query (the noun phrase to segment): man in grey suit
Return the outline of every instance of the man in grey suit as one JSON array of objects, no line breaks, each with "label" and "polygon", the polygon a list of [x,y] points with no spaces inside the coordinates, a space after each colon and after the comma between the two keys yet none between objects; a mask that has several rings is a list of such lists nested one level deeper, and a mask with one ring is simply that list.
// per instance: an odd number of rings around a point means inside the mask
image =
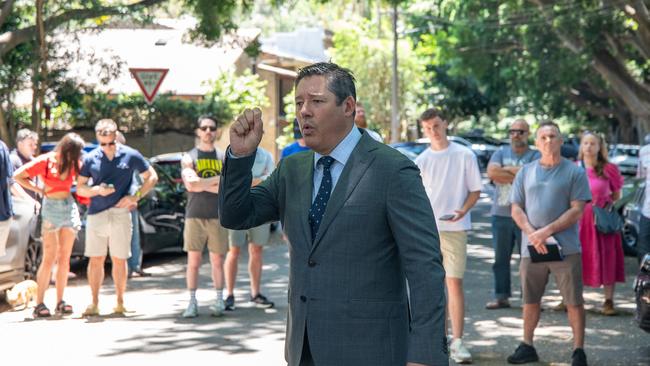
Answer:
[{"label": "man in grey suit", "polygon": [[314,150],[294,154],[282,160],[271,176],[259,185],[251,188],[251,169],[263,132],[260,109],[245,110],[230,127],[230,142],[220,187],[220,217],[224,226],[233,229],[245,229],[280,219],[290,241],[290,275],[288,299],[288,320],[285,356],[289,365],[345,366],[350,365],[449,365],[444,325],[445,307],[444,276],[435,221],[417,167],[399,152],[376,141],[354,126],[356,95],[353,77],[349,71],[331,63],[319,63],[300,69],[295,84],[296,113],[307,146]]}]

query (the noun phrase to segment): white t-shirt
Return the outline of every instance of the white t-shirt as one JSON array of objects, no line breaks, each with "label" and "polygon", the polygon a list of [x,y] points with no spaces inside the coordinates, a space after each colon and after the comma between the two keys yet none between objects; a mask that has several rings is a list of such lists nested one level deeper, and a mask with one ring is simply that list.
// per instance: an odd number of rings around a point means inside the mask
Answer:
[{"label": "white t-shirt", "polygon": [[440,151],[434,151],[429,147],[416,158],[415,162],[420,169],[423,182],[426,192],[431,204],[439,231],[463,231],[471,229],[471,220],[469,211],[461,220],[455,222],[438,220],[438,217],[449,214],[455,214],[455,211],[461,209],[469,193],[481,190],[482,186],[480,172],[475,154],[469,149],[456,143],[450,142],[447,149]]}]

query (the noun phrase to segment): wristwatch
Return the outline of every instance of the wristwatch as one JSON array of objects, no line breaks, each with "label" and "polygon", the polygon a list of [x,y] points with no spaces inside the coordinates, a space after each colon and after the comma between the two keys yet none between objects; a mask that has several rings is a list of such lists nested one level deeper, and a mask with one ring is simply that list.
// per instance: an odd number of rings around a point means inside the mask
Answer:
[{"label": "wristwatch", "polygon": [[137,190],[134,195],[136,198],[140,199],[142,195],[142,194],[140,190]]}]

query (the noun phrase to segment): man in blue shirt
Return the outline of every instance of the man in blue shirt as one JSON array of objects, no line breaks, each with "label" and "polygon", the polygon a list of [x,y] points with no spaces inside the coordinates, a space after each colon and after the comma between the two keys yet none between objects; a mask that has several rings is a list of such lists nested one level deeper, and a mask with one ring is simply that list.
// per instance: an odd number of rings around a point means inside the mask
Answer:
[{"label": "man in blue shirt", "polygon": [[298,152],[310,150],[311,148],[307,147],[299,127],[297,119],[294,119],[293,126],[293,131],[295,142],[291,144],[286,146],[282,151],[281,156],[281,160],[293,154]]},{"label": "man in blue shirt", "polygon": [[[92,304],[88,306],[83,316],[99,315],[98,300],[99,291],[104,278],[104,265],[107,253],[109,250],[112,262],[112,274],[116,289],[117,303],[113,313],[124,314],[123,295],[126,289],[127,275],[126,261],[130,256],[130,246],[132,230],[132,223],[129,208],[136,204],[139,199],[155,186],[158,177],[155,171],[138,151],[117,142],[117,125],[112,119],[102,119],[96,124],[95,131],[99,147],[86,155],[83,160],[83,165],[78,177],[78,193],[91,198],[86,227],[85,256],[89,257],[88,278],[92,293]],[[132,195],[129,192],[133,173],[138,171],[144,183],[140,189]],[[92,184],[88,185],[91,178]]]}]

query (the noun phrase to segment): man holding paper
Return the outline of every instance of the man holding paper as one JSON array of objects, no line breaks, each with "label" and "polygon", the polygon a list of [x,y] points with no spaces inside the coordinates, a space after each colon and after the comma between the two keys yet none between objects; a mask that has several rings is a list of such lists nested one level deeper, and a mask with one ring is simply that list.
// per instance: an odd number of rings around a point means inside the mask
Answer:
[{"label": "man holding paper", "polygon": [[[573,343],[572,366],[587,365],[586,356],[583,349],[584,344],[585,322],[582,275],[581,249],[578,234],[578,223],[581,217],[585,203],[592,199],[587,178],[584,169],[561,157],[560,150],[563,141],[559,128],[553,121],[541,122],[537,131],[535,144],[541,154],[540,159],[526,165],[518,172],[513,183],[511,198],[513,219],[522,231],[521,261],[520,267],[523,301],[524,339],[514,353],[506,359],[509,363],[518,364],[539,361],[533,342],[534,332],[540,317],[541,301],[550,272],[553,274],[567,308],[569,321],[573,334]],[[557,255],[560,249],[564,256]]]}]

